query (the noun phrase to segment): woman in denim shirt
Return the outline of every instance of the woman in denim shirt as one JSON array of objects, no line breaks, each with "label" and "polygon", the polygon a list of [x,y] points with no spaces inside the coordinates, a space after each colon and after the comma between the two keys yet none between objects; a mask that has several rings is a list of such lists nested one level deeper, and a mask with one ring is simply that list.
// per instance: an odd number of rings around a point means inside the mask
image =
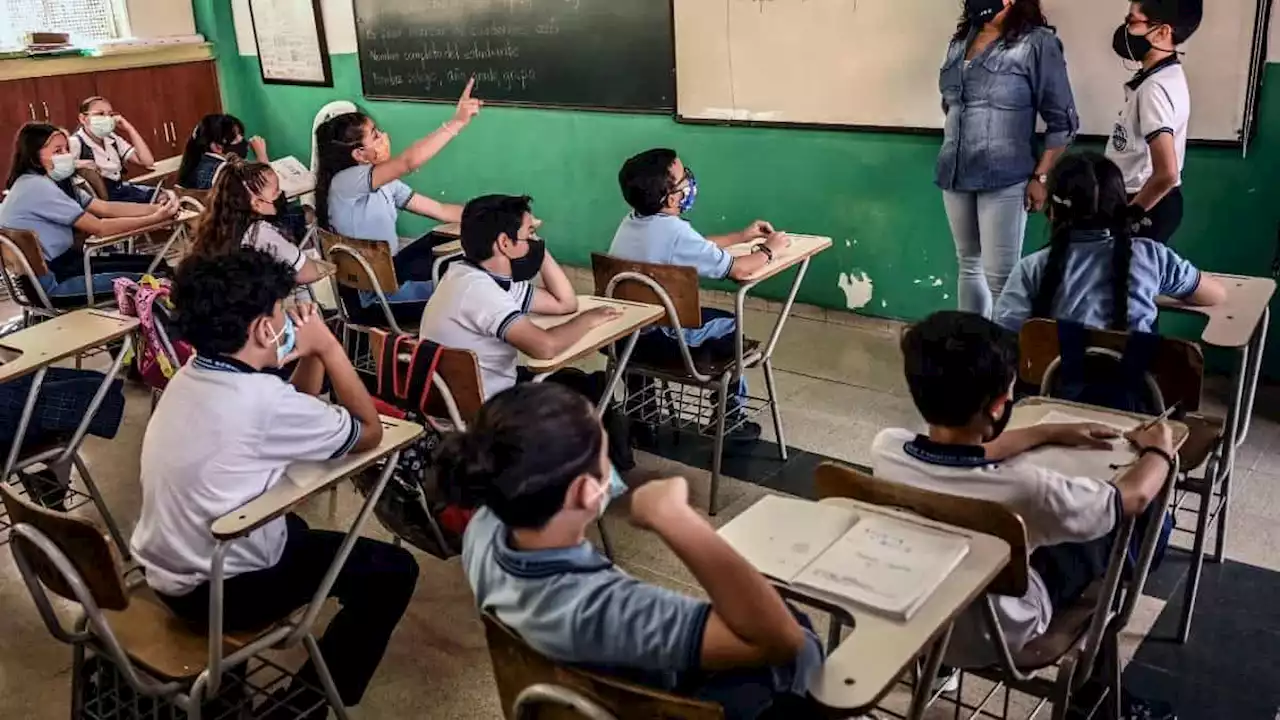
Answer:
[{"label": "woman in denim shirt", "polygon": [[[950,45],[939,79],[946,120],[943,145],[937,164],[936,182],[943,191],[946,210],[957,249],[959,268],[959,309],[988,316],[1021,252],[1028,211],[1040,211],[1046,202],[1046,175],[1078,131],[1079,123],[1060,40],[1048,25],[1038,0],[965,0],[965,14]],[[1045,120],[1047,128],[1042,151],[1037,159],[1036,114]]]}]

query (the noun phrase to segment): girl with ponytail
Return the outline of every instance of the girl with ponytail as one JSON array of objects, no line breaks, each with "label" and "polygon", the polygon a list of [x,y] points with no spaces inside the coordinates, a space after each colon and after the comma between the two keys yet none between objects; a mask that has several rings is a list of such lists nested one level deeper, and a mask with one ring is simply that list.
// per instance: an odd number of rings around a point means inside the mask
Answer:
[{"label": "girl with ponytail", "polygon": [[1114,163],[1097,153],[1084,152],[1063,157],[1049,176],[1050,245],[1018,262],[996,307],[995,320],[1015,333],[1031,317],[1073,321],[1091,328],[1151,333],[1157,316],[1156,298],[1165,295],[1196,305],[1214,305],[1225,300],[1226,290],[1217,280],[1204,276],[1196,267],[1159,242],[1131,235],[1123,174]]},{"label": "girl with ponytail", "polygon": [[438,452],[440,485],[480,508],[465,529],[462,564],[479,608],[495,616],[537,651],[557,661],[587,667],[722,704],[729,720],[761,717],[769,709],[778,717],[817,717],[806,696],[809,681],[823,660],[820,644],[805,620],[791,612],[773,587],[717,533],[706,518],[691,508],[684,478],[652,480],[630,493],[630,522],[661,537],[707,591],[710,602],[635,579],[596,551],[586,535],[620,489],[625,490],[607,458],[607,435],[587,397],[553,383],[525,383],[499,393],[484,405],[468,432],[447,438]]},{"label": "girl with ponytail", "polygon": [[[316,179],[316,213],[319,226],[347,237],[389,243],[401,289],[387,296],[396,317],[416,325],[434,288],[431,281],[434,258],[430,242],[401,243],[395,228],[400,210],[446,222],[461,221],[461,205],[445,204],[415,192],[401,179],[426,164],[466,127],[482,106],[482,101],[470,97],[474,80],[469,81],[452,118],[439,128],[410,145],[402,154],[392,155],[389,136],[362,112],[340,114],[322,123],[315,131],[317,160]],[[372,293],[363,293],[343,300],[357,323],[382,325],[385,321]]]}]

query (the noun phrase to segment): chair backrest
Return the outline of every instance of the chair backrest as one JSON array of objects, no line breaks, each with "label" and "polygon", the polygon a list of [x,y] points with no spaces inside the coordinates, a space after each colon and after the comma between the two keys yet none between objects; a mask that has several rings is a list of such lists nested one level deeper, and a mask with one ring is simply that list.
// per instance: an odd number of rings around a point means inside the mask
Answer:
[{"label": "chair backrest", "polygon": [[[484,402],[478,360],[473,351],[442,347],[435,371],[436,375],[444,382],[452,396],[461,420],[469,426],[474,420]],[[427,411],[430,416],[440,418],[450,417],[446,403],[440,393],[433,392],[429,395]],[[381,358],[383,350],[383,335],[375,332],[369,334],[371,357]]]},{"label": "chair backrest", "polygon": [[[484,614],[483,622],[496,681],[505,716],[511,720],[516,700],[525,689],[540,684],[558,686],[576,691],[622,720],[661,718],[665,720],[722,720],[725,714],[719,705],[685,698],[557,663],[534,651],[512,631],[490,615]],[[543,705],[536,717],[554,720],[580,720],[583,716],[568,708]]]},{"label": "chair backrest", "polygon": [[620,281],[609,295],[607,291],[609,284],[618,274],[632,272],[647,276],[656,282],[667,293],[675,312],[675,318],[667,316],[658,320],[655,325],[676,328],[696,328],[703,325],[697,271],[694,267],[657,264],[626,260],[604,254],[592,253],[592,264],[596,296],[609,297],[661,306],[665,305],[662,298],[651,288],[641,282],[628,280]]},{"label": "chair backrest", "polygon": [[107,189],[104,181],[100,173],[94,168],[79,168],[77,173],[85,182],[89,186],[90,190],[95,197],[101,200],[108,200],[109,198]]},{"label": "chair backrest", "polygon": [[[33,527],[49,539],[68,559],[100,608],[107,610],[123,610],[129,605],[129,597],[123,577],[122,564],[115,547],[105,532],[90,520],[42,508],[19,496],[12,485],[0,482],[0,494],[12,525],[26,524]],[[56,595],[78,603],[78,599],[65,578],[45,552],[20,535],[12,535],[11,540],[24,555],[42,584]]]},{"label": "chair backrest", "polygon": [[43,256],[37,235],[34,231],[0,228],[0,274],[11,297],[21,305],[49,313],[54,312],[54,308],[39,282],[40,276],[49,274],[48,266]]},{"label": "chair backrest", "polygon": [[847,498],[875,505],[906,510],[927,519],[999,538],[1011,547],[1010,562],[992,582],[986,591],[993,594],[1020,597],[1027,592],[1029,555],[1025,525],[1019,516],[998,503],[976,499],[937,493],[873,477],[851,468],[826,462],[816,469],[815,488],[819,498]]},{"label": "chair backrest", "polygon": [[[391,249],[389,243],[351,238],[323,229],[316,229],[324,257],[336,266],[335,279],[341,287],[371,292],[380,290],[386,295],[395,292],[399,287],[392,258]],[[368,265],[367,271],[351,253],[360,255]],[[333,252],[337,247],[348,248],[351,252],[342,251]]]},{"label": "chair backrest", "polygon": [[[1148,370],[1155,379],[1166,406],[1179,403],[1180,410],[1191,412],[1199,409],[1203,387],[1204,371],[1204,358],[1202,350],[1197,344],[1183,340],[1161,337],[1151,366]],[[1046,371],[1061,354],[1057,322],[1045,319],[1032,319],[1023,324],[1019,337],[1019,377],[1025,382],[1040,386]],[[1123,353],[1129,338],[1129,333],[1106,330],[1087,330],[1087,346]]]},{"label": "chair backrest", "polygon": [[[40,245],[37,233],[33,231],[5,228],[0,228],[0,234],[9,240],[16,248],[17,253],[24,258],[34,274],[38,276],[49,274],[49,270]],[[5,268],[18,275],[22,275],[22,262],[15,250],[6,244],[0,244],[0,261],[3,261]]]}]

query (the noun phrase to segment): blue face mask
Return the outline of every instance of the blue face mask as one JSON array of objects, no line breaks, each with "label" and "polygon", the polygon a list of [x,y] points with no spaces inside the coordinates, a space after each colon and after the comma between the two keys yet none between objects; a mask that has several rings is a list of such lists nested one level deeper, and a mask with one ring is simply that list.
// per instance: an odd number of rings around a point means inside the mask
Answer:
[{"label": "blue face mask", "polygon": [[691,171],[686,171],[687,181],[687,187],[679,204],[679,208],[681,215],[691,211],[695,205],[697,197],[698,189],[696,178]]},{"label": "blue face mask", "polygon": [[277,344],[276,353],[278,366],[283,365],[285,358],[291,354],[296,346],[296,329],[290,316],[286,314],[283,326],[280,331],[275,334],[271,341]]},{"label": "blue face mask", "polygon": [[602,498],[598,511],[598,516],[603,516],[611,500],[621,496],[627,492],[628,488],[615,467],[610,463],[610,474],[606,488],[602,489],[601,494]]}]

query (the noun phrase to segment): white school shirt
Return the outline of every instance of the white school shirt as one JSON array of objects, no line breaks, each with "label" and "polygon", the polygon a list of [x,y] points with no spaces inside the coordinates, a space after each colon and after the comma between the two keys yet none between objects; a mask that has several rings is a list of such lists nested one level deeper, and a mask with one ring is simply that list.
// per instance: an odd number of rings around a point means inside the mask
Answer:
[{"label": "white school shirt", "polygon": [[1106,149],[1106,156],[1120,168],[1123,174],[1127,193],[1132,194],[1139,192],[1153,174],[1153,169],[1149,143],[1162,133],[1169,133],[1174,137],[1178,166],[1177,186],[1181,185],[1186,153],[1188,128],[1191,115],[1191,98],[1186,76],[1181,63],[1174,56],[1146,70],[1141,71],[1125,85],[1125,104],[1116,123]]},{"label": "white school shirt", "polygon": [[92,159],[97,167],[99,174],[106,179],[117,181],[121,180],[124,164],[136,150],[133,146],[114,132],[99,140],[81,126],[71,137],[69,143],[70,152],[79,159]]},{"label": "white school shirt", "polygon": [[[339,457],[350,451],[361,435],[361,423],[345,409],[300,392],[273,373],[259,372],[233,359],[196,357],[173,377],[152,414],[145,433],[141,454],[142,509],[130,543],[134,555],[145,568],[147,584],[157,592],[172,596],[185,595],[209,579],[215,542],[210,529],[214,520],[238,508],[280,482],[291,482],[283,476],[287,466],[296,461],[319,461]],[[224,578],[273,567],[280,559],[288,536],[284,516],[231,543],[224,560]]]},{"label": "white school shirt", "polygon": [[460,261],[450,266],[425,307],[419,331],[421,337],[448,348],[470,350],[476,354],[480,368],[483,395],[486,399],[516,384],[518,351],[506,341],[506,333],[513,324],[528,313],[534,296],[534,287],[528,282],[514,282],[509,278],[492,274],[466,261]]},{"label": "white school shirt", "polygon": [[[996,502],[1021,516],[1026,527],[1029,553],[1040,547],[1065,543],[1088,542],[1105,536],[1115,528],[1120,518],[1119,495],[1114,486],[1103,480],[1081,477],[1070,477],[1035,464],[1024,456],[996,463],[983,462],[980,448],[941,446],[906,429],[887,429],[878,434],[872,445],[873,473],[877,478],[935,492]],[[1028,590],[1022,598],[995,596],[995,609],[1011,652],[1015,652],[1047,630],[1054,611],[1045,584],[1035,569],[1029,569]],[[964,668],[987,666],[998,661],[991,640],[987,637],[979,606],[971,606],[956,624],[947,655],[947,663]]]},{"label": "white school shirt", "polygon": [[245,247],[251,247],[267,253],[280,262],[290,266],[297,275],[305,265],[306,257],[299,247],[283,236],[276,227],[269,222],[261,219],[249,227],[242,239],[241,245]]}]

